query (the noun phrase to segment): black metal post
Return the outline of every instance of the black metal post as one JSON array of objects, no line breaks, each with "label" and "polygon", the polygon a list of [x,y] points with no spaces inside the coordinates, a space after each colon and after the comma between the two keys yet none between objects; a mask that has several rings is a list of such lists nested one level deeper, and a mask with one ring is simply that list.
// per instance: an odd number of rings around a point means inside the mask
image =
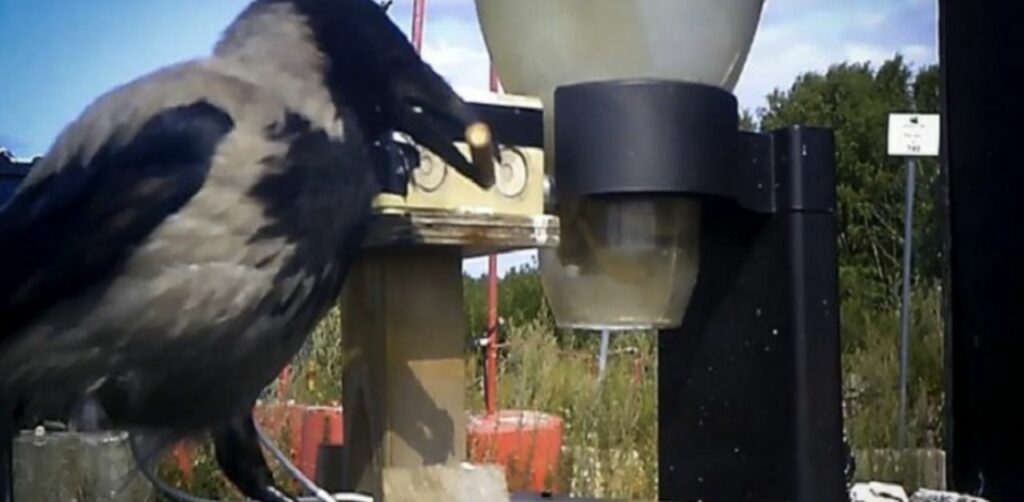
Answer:
[{"label": "black metal post", "polygon": [[661,500],[735,501],[740,500],[818,502],[846,500],[843,453],[837,257],[835,216],[834,147],[831,133],[827,130],[792,128],[772,133],[777,212],[764,215],[743,209],[729,201],[708,199],[704,205],[700,276],[682,327],[659,334],[659,487]]},{"label": "black metal post", "polygon": [[996,0],[940,0],[940,39],[943,80],[944,174],[949,217],[945,238],[947,263],[944,291],[946,298],[947,415],[945,425],[950,483],[956,490],[979,495],[994,502],[1024,500],[1024,409],[1018,403],[1024,375],[1024,331],[1020,313],[1024,298],[1024,234],[1016,222],[1024,211],[1021,190],[1024,185],[1024,171],[1021,167],[1021,145],[1024,102],[1019,96],[1024,86],[1024,61],[1019,54],[1024,38],[1019,22],[1024,16],[1024,3]]},{"label": "black metal post", "polygon": [[900,345],[900,394],[898,424],[898,436],[899,448],[903,449],[907,447],[907,393],[909,370],[910,322],[911,285],[913,242],[913,225],[916,179],[916,162],[914,158],[908,158],[906,168],[905,209],[902,282]]}]

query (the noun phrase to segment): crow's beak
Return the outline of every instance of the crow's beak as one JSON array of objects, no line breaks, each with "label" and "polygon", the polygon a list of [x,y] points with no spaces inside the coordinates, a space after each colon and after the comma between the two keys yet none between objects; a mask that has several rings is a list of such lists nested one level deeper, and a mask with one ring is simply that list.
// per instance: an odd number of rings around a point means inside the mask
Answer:
[{"label": "crow's beak", "polygon": [[417,85],[401,85],[397,91],[396,129],[409,134],[416,142],[432,151],[451,166],[483,188],[490,188],[494,183],[493,160],[497,158],[497,147],[492,144],[487,145],[490,155],[487,159],[478,154],[472,155],[478,159],[475,164],[455,147],[456,142],[465,141],[469,131],[479,129],[480,123],[466,104],[447,84],[436,75],[418,79]]}]

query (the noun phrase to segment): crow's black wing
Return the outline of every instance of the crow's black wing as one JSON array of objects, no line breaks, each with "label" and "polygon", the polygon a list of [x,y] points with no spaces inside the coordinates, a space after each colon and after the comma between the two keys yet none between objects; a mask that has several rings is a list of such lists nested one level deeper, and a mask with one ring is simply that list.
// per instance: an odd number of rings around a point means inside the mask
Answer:
[{"label": "crow's black wing", "polygon": [[65,165],[23,189],[0,210],[0,342],[57,302],[107,278],[163,220],[181,208],[202,187],[219,143],[235,126],[227,113],[204,100],[192,104],[168,109],[150,118],[130,140],[118,145],[106,144],[86,163],[74,158]]}]

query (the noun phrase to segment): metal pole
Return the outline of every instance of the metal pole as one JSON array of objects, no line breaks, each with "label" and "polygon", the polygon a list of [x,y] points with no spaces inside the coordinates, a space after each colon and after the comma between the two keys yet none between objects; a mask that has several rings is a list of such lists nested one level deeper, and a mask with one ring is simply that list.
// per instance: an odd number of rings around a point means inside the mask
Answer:
[{"label": "metal pole", "polygon": [[907,446],[907,392],[909,368],[909,345],[911,286],[913,219],[916,182],[916,159],[910,158],[907,164],[905,215],[905,227],[903,256],[901,318],[900,387],[899,419],[899,448],[904,450]]},{"label": "metal pole", "polygon": [[497,267],[497,254],[490,254],[488,260],[488,322],[487,326],[488,332],[488,341],[486,351],[485,395],[486,405],[486,411],[489,416],[494,416],[497,412],[497,362],[498,340],[498,306]]},{"label": "metal pole", "polygon": [[[489,416],[494,416],[497,412],[497,356],[499,339],[498,338],[498,301],[497,254],[491,253],[488,258],[488,337],[488,342],[486,352],[485,383],[485,393],[486,411]],[[499,87],[496,70],[491,64],[490,87],[491,92],[497,92]]]},{"label": "metal pole", "polygon": [[412,24],[412,43],[417,52],[421,52],[422,48],[425,17],[426,0],[414,0]]},{"label": "metal pole", "polygon": [[278,401],[284,402],[288,400],[290,396],[291,370],[290,365],[286,365],[279,375],[278,386]]},{"label": "metal pole", "polygon": [[604,329],[601,334],[601,339],[599,359],[599,381],[603,380],[606,371],[610,339],[610,330]]},{"label": "metal pole", "polygon": [[500,82],[498,74],[496,69],[492,63],[490,73],[490,91],[495,93],[499,92],[500,86]]}]

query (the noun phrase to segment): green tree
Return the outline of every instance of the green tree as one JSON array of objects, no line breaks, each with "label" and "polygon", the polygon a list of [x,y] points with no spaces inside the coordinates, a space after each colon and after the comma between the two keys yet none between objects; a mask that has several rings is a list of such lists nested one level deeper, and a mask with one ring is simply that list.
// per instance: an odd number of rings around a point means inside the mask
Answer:
[{"label": "green tree", "polygon": [[[844,298],[881,306],[898,305],[902,255],[905,173],[903,159],[887,157],[886,146],[888,113],[904,111],[936,112],[938,108],[938,69],[929,67],[915,73],[899,55],[875,69],[868,63],[846,63],[834,65],[824,73],[805,73],[787,91],[777,90],[767,97],[768,106],[758,111],[760,126],[766,131],[796,123],[833,129],[836,137],[840,266]],[[936,282],[940,274],[941,249],[935,212],[938,181],[938,165],[933,160],[919,164],[915,234],[915,276],[918,281]]]},{"label": "green tree", "polygon": [[[553,319],[541,283],[536,262],[510,269],[499,281],[498,308],[499,316],[511,325],[522,325],[537,320],[553,325]],[[465,275],[463,280],[464,288],[464,301],[467,325],[470,337],[477,338],[482,337],[487,328],[487,294],[488,280],[486,274],[476,278]]]}]

